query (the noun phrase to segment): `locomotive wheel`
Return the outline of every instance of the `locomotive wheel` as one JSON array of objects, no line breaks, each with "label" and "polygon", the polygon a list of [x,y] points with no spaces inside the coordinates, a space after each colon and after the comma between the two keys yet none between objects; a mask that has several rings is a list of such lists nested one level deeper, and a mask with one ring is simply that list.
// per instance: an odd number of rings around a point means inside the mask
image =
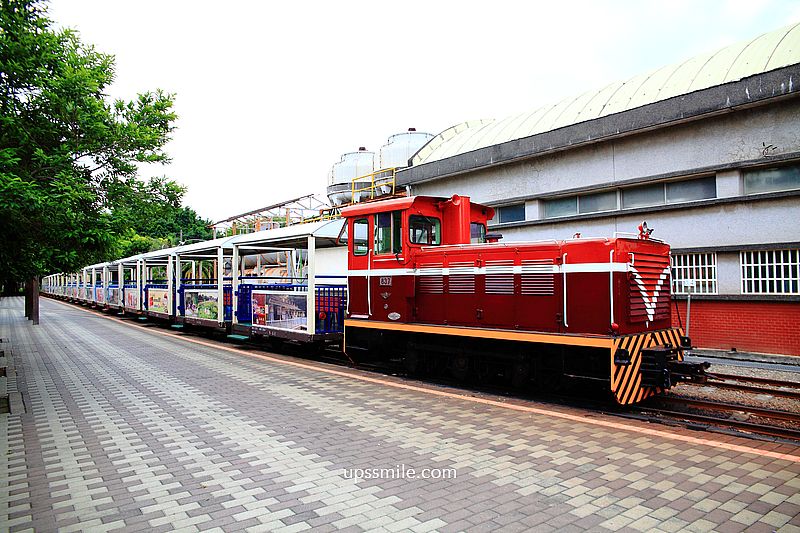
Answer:
[{"label": "locomotive wheel", "polygon": [[460,381],[465,381],[469,373],[469,358],[462,354],[451,356],[450,363],[450,372],[453,378]]},{"label": "locomotive wheel", "polygon": [[517,390],[526,388],[530,380],[531,372],[531,366],[529,362],[523,359],[521,359],[512,364],[511,373],[511,387]]},{"label": "locomotive wheel", "polygon": [[416,375],[420,373],[421,366],[419,354],[417,350],[411,348],[407,353],[403,359],[403,364],[404,368],[408,374],[412,375]]}]

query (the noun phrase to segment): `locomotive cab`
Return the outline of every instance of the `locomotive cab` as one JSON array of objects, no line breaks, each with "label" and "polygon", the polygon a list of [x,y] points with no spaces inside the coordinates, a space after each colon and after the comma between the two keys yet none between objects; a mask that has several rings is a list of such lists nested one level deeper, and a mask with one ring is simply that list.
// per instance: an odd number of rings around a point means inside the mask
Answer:
[{"label": "locomotive cab", "polygon": [[348,219],[340,241],[346,241],[348,250],[349,292],[349,317],[355,319],[401,321],[410,320],[414,313],[414,296],[415,286],[413,273],[418,255],[424,249],[486,242],[486,222],[494,216],[493,208],[471,203],[468,197],[454,196],[450,198],[416,196],[351,206],[343,209],[342,215]]}]

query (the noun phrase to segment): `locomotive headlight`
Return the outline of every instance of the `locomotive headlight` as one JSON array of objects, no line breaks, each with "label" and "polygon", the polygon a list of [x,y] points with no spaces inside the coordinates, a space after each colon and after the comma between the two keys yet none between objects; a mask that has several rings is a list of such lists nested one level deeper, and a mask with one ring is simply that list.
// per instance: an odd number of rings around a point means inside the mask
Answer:
[{"label": "locomotive headlight", "polygon": [[619,334],[619,324],[615,322],[611,324],[611,329],[612,333],[616,335]]}]

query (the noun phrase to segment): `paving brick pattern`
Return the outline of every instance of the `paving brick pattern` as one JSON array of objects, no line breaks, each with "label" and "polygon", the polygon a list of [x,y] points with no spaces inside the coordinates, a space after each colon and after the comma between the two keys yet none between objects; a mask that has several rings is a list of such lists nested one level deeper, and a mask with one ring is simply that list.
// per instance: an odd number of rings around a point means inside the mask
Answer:
[{"label": "paving brick pattern", "polygon": [[[25,414],[0,415],[0,435],[8,445],[0,460],[0,530],[73,531],[321,530],[428,531],[496,530],[515,531],[800,531],[800,464],[675,440],[399,389],[257,359],[156,334],[44,299],[41,326],[32,327],[21,318],[21,300],[0,300],[0,336],[11,341],[18,386],[25,402]],[[349,469],[437,469],[456,479],[403,478],[353,479]],[[796,446],[708,434],[708,439],[798,455]],[[699,435],[682,429],[669,430],[677,434]]]}]

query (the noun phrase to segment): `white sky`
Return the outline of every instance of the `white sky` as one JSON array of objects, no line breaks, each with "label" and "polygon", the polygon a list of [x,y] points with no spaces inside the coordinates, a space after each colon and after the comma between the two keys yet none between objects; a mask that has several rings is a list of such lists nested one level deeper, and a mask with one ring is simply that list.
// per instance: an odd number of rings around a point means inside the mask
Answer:
[{"label": "white sky", "polygon": [[133,99],[137,93],[160,88],[176,94],[177,130],[167,148],[174,162],[166,167],[144,167],[141,176],[166,175],[189,187],[185,204],[215,220],[305,194],[324,192],[329,170],[342,154],[364,146],[376,152],[389,136],[412,127],[435,134],[463,120],[501,117],[559,101],[567,97],[800,21],[800,0],[702,0],[418,1],[275,1],[51,0],[49,14],[58,25],[79,29],[83,41],[116,56],[117,77],[109,92],[115,98]]}]

